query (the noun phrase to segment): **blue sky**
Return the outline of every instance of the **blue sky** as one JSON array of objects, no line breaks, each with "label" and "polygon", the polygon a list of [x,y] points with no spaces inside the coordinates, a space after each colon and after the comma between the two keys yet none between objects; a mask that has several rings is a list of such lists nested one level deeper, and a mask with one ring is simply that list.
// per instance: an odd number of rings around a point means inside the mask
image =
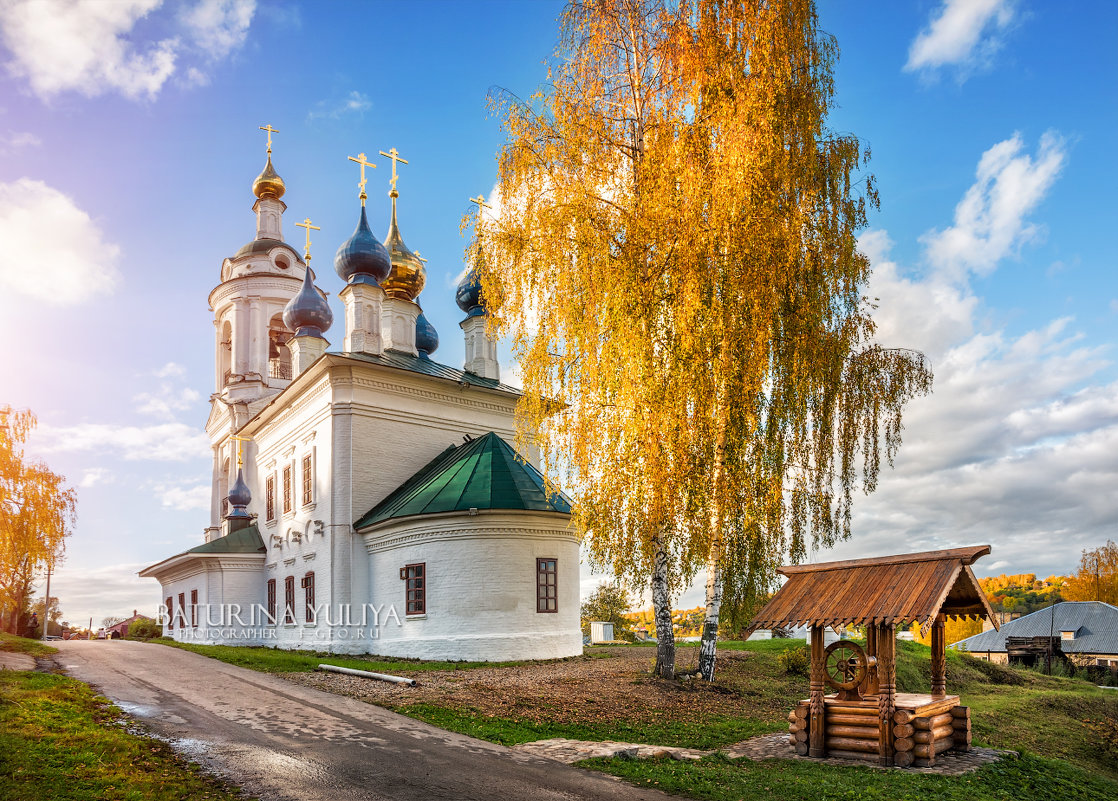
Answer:
[{"label": "blue sky", "polygon": [[[407,242],[430,260],[423,305],[443,339],[436,359],[459,366],[463,352],[452,288],[461,269],[463,241],[457,227],[472,195],[491,192],[502,134],[484,99],[492,87],[527,95],[547,77],[543,63],[555,49],[560,2],[283,3],[242,0],[0,1],[0,310],[9,343],[0,353],[0,403],[35,410],[41,425],[30,447],[79,487],[79,522],[54,588],[70,621],[156,607],[158,587],[135,577],[135,570],[198,542],[207,519],[210,465],[203,425],[213,381],[212,329],[206,301],[223,259],[254,236],[250,184],[264,163],[264,123],[275,126],[274,161],[287,186],[286,239],[299,246],[295,220],[314,219],[314,265],[342,320],[330,257],[357,223],[357,169],[345,157],[396,147],[411,164],[400,167],[400,224]],[[1114,367],[1118,308],[1114,135],[1118,122],[1118,6],[1110,2],[1060,4],[1023,0],[856,2],[821,3],[821,21],[841,47],[832,128],[857,133],[871,148],[882,202],[861,242],[876,267],[869,293],[878,298],[881,341],[923,349],[937,372],[936,392],[910,407],[901,456],[874,496],[858,501],[853,538],[817,560],[986,542],[995,549],[977,572],[1069,572],[1084,549],[1118,536],[1118,376]],[[369,181],[369,215],[380,236],[387,226],[389,162],[380,157]],[[338,347],[343,335],[338,321],[327,337]]]}]

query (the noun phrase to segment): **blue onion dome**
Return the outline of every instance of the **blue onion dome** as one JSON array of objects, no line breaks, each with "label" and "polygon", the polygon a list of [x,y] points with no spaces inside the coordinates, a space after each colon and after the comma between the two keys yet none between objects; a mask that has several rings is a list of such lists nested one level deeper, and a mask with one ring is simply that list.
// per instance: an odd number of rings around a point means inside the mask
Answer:
[{"label": "blue onion dome", "polygon": [[277,174],[273,166],[269,155],[264,170],[255,180],[253,184],[253,193],[258,198],[269,197],[279,199],[285,194],[285,184],[281,177]]},{"label": "blue onion dome", "polygon": [[388,251],[374,235],[368,224],[365,207],[362,206],[359,222],[352,236],[340,246],[335,256],[334,263],[336,272],[344,281],[354,282],[356,276],[371,277],[377,284],[387,278],[391,269],[391,264]]},{"label": "blue onion dome", "polygon": [[333,321],[333,314],[327,302],[314,286],[312,273],[309,267],[305,270],[303,285],[299,293],[288,302],[283,313],[284,325],[295,332],[294,337],[309,336],[324,338],[323,332],[329,328]]},{"label": "blue onion dome", "polygon": [[460,309],[466,313],[468,317],[481,316],[486,313],[485,302],[483,297],[480,276],[475,265],[470,268],[458,284],[456,291],[456,302]]},{"label": "blue onion dome", "polygon": [[239,466],[236,480],[228,495],[228,502],[230,506],[230,510],[227,515],[228,518],[247,518],[251,515],[247,512],[247,507],[251,501],[251,493],[244,479],[242,470]]},{"label": "blue onion dome", "polygon": [[394,190],[390,195],[392,199],[391,214],[389,230],[384,243],[391,258],[391,270],[388,276],[381,284],[387,296],[411,301],[415,301],[424,287],[426,278],[426,270],[423,263],[404,243],[397,224],[396,203],[396,194]]},{"label": "blue onion dome", "polygon": [[420,308],[420,312],[417,318],[416,325],[416,347],[421,358],[427,358],[436,351],[439,343],[439,338],[436,330]]}]

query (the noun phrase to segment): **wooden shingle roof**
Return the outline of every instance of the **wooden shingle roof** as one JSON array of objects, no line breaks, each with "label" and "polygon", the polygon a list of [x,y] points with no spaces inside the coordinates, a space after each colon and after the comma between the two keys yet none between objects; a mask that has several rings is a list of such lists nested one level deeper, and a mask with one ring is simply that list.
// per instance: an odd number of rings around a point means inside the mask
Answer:
[{"label": "wooden shingle roof", "polygon": [[979,557],[991,553],[990,545],[889,556],[876,558],[782,567],[778,570],[789,580],[757,614],[750,625],[756,628],[767,628],[812,625],[835,627],[846,625],[885,624],[905,626],[915,622],[929,627],[941,611],[944,615],[994,619],[992,610],[970,567]]}]

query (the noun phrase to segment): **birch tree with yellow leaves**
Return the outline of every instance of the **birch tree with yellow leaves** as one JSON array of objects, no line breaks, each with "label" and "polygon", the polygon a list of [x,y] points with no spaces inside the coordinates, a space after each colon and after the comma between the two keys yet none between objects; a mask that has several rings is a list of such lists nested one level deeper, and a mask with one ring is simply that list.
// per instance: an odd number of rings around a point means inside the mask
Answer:
[{"label": "birch tree with yellow leaves", "polygon": [[871,269],[855,240],[878,196],[859,140],[825,127],[833,96],[834,40],[819,29],[811,0],[586,0],[569,4],[562,16],[562,43],[545,88],[525,102],[505,95],[494,98],[508,138],[499,158],[500,212],[481,229],[479,271],[492,326],[511,339],[526,393],[518,411],[520,437],[539,447],[547,472],[576,496],[575,519],[594,562],[635,586],[650,582],[660,644],[656,672],[670,678],[674,671],[670,597],[705,567],[708,593],[699,670],[712,681],[722,603],[737,615],[773,584],[776,566],[849,535],[854,490],[873,491],[883,454],[890,461],[900,443],[901,414],[907,399],[930,390],[931,376],[919,352],[886,347],[875,340],[871,301],[862,295]]},{"label": "birch tree with yellow leaves", "polygon": [[12,633],[19,633],[19,617],[30,594],[37,570],[56,566],[64,551],[65,537],[70,534],[75,519],[76,492],[66,485],[64,477],[50,471],[45,464],[26,457],[21,446],[37,421],[30,411],[0,409],[0,625]]}]

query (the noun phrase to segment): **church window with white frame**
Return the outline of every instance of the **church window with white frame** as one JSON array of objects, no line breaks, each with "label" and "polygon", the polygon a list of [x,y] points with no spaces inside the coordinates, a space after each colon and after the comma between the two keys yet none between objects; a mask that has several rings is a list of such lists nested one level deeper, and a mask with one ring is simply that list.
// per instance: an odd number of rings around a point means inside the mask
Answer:
[{"label": "church window with white frame", "polygon": [[265,517],[266,521],[275,521],[275,476],[272,474],[266,478],[265,507]]},{"label": "church window with white frame", "polygon": [[311,624],[316,623],[314,610],[315,600],[315,575],[313,571],[307,573],[303,578],[301,583],[305,593],[305,612],[304,619],[306,623]]},{"label": "church window with white frame", "polygon": [[285,603],[284,624],[295,624],[295,580],[294,576],[287,576],[285,579]]},{"label": "church window with white frame", "polygon": [[273,624],[277,621],[276,612],[276,581],[274,578],[268,580],[266,585],[267,591],[266,601],[267,605],[267,613],[269,621]]},{"label": "church window with white frame", "polygon": [[314,499],[313,486],[314,488],[313,461],[313,457],[310,452],[302,457],[302,504],[306,506],[312,503]]},{"label": "church window with white frame", "polygon": [[293,474],[292,465],[289,463],[283,467],[282,476],[282,486],[283,512],[285,515],[293,511]]},{"label": "church window with white frame", "polygon": [[537,558],[537,613],[553,613],[558,612],[557,603],[557,559]]},{"label": "church window with white frame", "polygon": [[425,563],[407,564],[402,572],[406,582],[406,615],[419,615],[426,614],[425,598],[426,594],[426,576]]}]

